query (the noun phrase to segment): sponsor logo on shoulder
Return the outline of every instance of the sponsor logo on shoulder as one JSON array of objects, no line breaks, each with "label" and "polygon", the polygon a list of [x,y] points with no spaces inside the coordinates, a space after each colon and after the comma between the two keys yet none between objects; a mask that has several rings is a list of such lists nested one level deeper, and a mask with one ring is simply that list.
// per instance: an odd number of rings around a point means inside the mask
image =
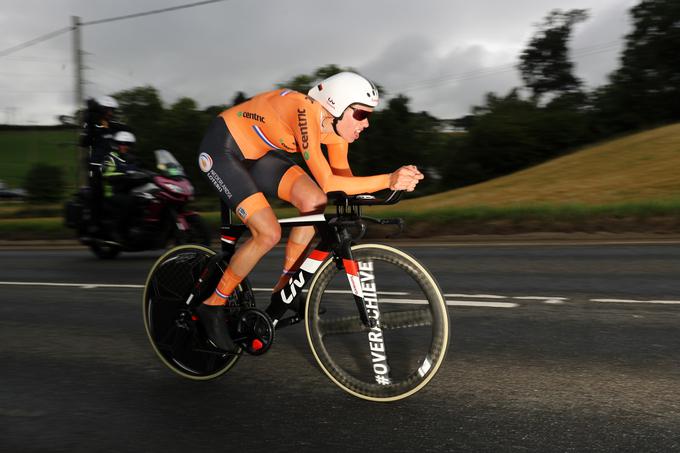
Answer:
[{"label": "sponsor logo on shoulder", "polygon": [[204,152],[199,155],[199,166],[201,170],[205,173],[209,172],[212,169],[213,163],[211,156]]},{"label": "sponsor logo on shoulder", "polygon": [[279,144],[284,148],[287,150],[294,151],[296,150],[296,148],[289,146],[283,138],[279,139]]},{"label": "sponsor logo on shoulder", "polygon": [[301,135],[302,147],[303,150],[307,150],[309,146],[308,137],[308,124],[307,120],[306,109],[297,109],[298,117],[298,126],[300,130]]},{"label": "sponsor logo on shoulder", "polygon": [[242,220],[246,220],[245,219],[247,216],[247,211],[242,207],[238,207],[237,212],[237,213]]},{"label": "sponsor logo on shoulder", "polygon": [[237,117],[244,118],[254,120],[263,123],[265,123],[265,117],[255,113],[241,111],[237,113]]}]

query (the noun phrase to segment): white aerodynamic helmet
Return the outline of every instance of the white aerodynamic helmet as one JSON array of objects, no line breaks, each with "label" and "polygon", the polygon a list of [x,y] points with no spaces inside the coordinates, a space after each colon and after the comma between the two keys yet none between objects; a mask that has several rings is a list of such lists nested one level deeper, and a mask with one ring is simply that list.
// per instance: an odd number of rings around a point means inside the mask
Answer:
[{"label": "white aerodynamic helmet", "polygon": [[134,134],[130,132],[126,131],[119,131],[114,135],[113,140],[118,143],[127,144],[133,144],[136,142],[136,138]]},{"label": "white aerodynamic helmet", "polygon": [[348,106],[355,104],[359,104],[373,108],[377,106],[379,102],[379,94],[375,85],[369,80],[358,74],[350,72],[340,72],[320,82],[309,90],[308,96],[317,101],[336,118],[340,117]]},{"label": "white aerodynamic helmet", "polygon": [[101,106],[106,108],[117,109],[119,106],[118,102],[112,97],[110,96],[101,96],[97,98],[96,99],[97,104]]}]

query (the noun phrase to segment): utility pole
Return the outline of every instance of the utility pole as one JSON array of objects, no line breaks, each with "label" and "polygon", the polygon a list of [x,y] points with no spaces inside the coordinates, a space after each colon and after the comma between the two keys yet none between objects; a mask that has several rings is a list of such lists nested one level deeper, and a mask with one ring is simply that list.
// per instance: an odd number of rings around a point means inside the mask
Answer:
[{"label": "utility pole", "polygon": [[83,78],[82,71],[83,71],[80,29],[80,17],[76,16],[72,16],[73,36],[73,53],[74,61],[75,83],[75,93],[76,111],[79,111],[83,105]]},{"label": "utility pole", "polygon": [[73,52],[74,64],[75,86],[75,105],[76,107],[75,116],[77,128],[76,131],[76,182],[75,189],[79,187],[83,178],[82,170],[84,159],[84,149],[79,146],[80,136],[80,129],[83,123],[83,71],[81,41],[81,26],[80,17],[76,16],[72,16],[73,38]]}]

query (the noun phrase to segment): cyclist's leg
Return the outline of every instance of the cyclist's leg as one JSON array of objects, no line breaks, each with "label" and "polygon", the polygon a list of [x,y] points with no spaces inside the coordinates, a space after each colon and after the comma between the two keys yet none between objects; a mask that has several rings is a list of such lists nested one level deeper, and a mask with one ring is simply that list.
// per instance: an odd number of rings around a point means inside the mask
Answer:
[{"label": "cyclist's leg", "polygon": [[[231,259],[229,264],[212,295],[199,306],[198,312],[211,339],[220,348],[232,352],[235,348],[226,326],[226,315],[223,308],[229,298],[241,281],[245,278],[264,255],[279,242],[281,231],[273,210],[267,206],[250,215],[245,221],[251,233],[251,238],[239,247]],[[242,207],[240,203],[238,209]]]},{"label": "cyclist's leg", "polygon": [[[327,201],[326,196],[317,184],[293,161],[282,153],[270,152],[251,167],[251,174],[258,185],[268,197],[277,197],[292,204],[304,215],[323,213]],[[287,244],[282,274],[273,291],[281,289],[288,282],[289,276],[297,270],[304,259],[306,250],[315,233],[314,227],[310,226],[292,228]]]},{"label": "cyclist's leg", "polygon": [[229,290],[230,294],[244,277],[248,275],[260,259],[280,241],[281,233],[281,229],[274,212],[271,207],[267,206],[249,216],[245,222],[251,233],[251,238],[238,248],[231,259],[227,270],[238,276],[238,281]]},{"label": "cyclist's leg", "polygon": [[218,192],[223,202],[233,210],[250,229],[252,237],[237,250],[230,262],[214,293],[198,307],[198,313],[212,341],[222,349],[233,350],[234,346],[227,331],[223,307],[234,290],[266,252],[270,250],[280,239],[280,227],[274,214],[266,199],[251,176],[242,154],[221,118],[217,118],[210,126],[201,144],[199,159],[199,164],[208,179]]},{"label": "cyclist's leg", "polygon": [[[324,212],[327,201],[326,195],[320,188],[306,173],[301,173],[290,186],[289,190],[282,190],[284,179],[279,189],[279,197],[289,202],[298,209],[301,215],[315,214]],[[274,293],[286,285],[290,276],[298,270],[304,259],[309,245],[315,234],[315,228],[311,226],[300,226],[292,229],[289,236],[285,255],[283,272],[274,289]]]}]

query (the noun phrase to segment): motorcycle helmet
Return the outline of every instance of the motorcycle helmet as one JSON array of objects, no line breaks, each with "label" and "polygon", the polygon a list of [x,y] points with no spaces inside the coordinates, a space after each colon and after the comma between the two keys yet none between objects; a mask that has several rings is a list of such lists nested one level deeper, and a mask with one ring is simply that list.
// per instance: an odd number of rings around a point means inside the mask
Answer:
[{"label": "motorcycle helmet", "polygon": [[135,143],[136,139],[133,133],[128,131],[118,131],[113,137],[113,143],[112,148],[119,151],[125,152],[129,150]]},{"label": "motorcycle helmet", "polygon": [[133,145],[136,141],[136,139],[133,133],[128,131],[119,131],[114,135],[113,139],[116,143],[123,144],[127,144],[128,146]]},{"label": "motorcycle helmet", "polygon": [[118,103],[113,97],[109,96],[101,96],[97,98],[96,97],[96,102],[101,108],[106,109],[115,109],[119,108],[119,104]]}]

